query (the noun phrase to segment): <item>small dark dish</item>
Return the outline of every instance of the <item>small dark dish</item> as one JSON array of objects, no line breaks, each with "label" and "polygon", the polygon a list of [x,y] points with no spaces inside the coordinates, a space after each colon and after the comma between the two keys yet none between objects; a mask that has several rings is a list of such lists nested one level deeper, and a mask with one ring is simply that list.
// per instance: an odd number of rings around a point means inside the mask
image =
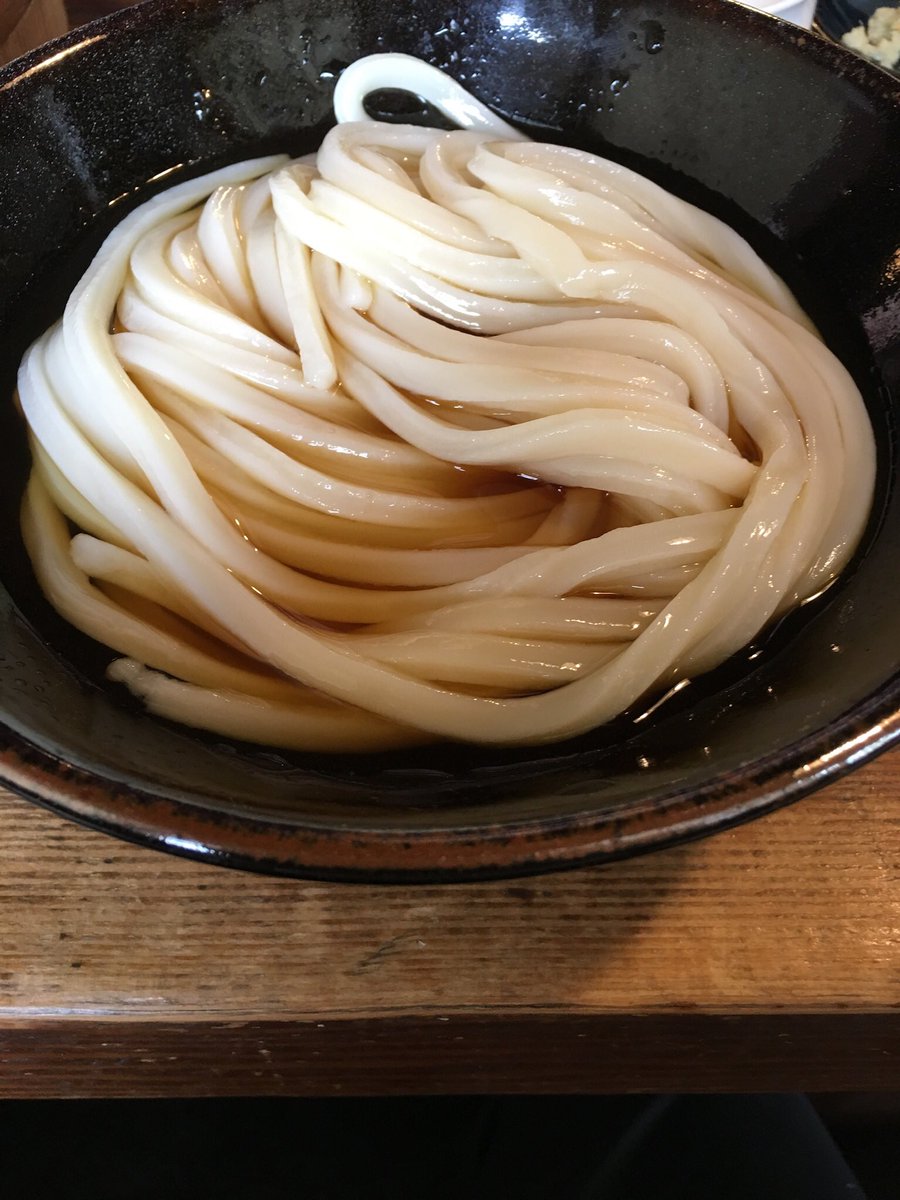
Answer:
[{"label": "small dark dish", "polygon": [[[402,5],[369,0],[154,0],[77,32],[0,73],[0,391],[6,466],[2,483],[0,639],[0,777],[23,794],[99,829],[218,863],[280,873],[355,880],[460,879],[534,871],[620,856],[710,832],[788,802],[861,763],[900,738],[900,492],[897,487],[897,415],[900,408],[900,159],[900,92],[887,75],[800,29],[712,0],[640,0],[625,6],[576,0],[524,0],[510,23],[497,0],[476,0],[442,9],[414,0]],[[496,109],[542,136],[597,149],[627,162],[734,223],[790,279],[864,389],[880,443],[880,487],[864,545],[840,585],[796,614],[757,646],[637,722],[639,713],[573,743],[542,750],[492,752],[461,747],[353,759],[291,756],[189,733],[151,718],[103,682],[104,655],[62,625],[36,592],[19,538],[16,511],[26,472],[25,442],[11,400],[15,366],[28,341],[50,320],[106,229],[171,167],[194,172],[269,148],[309,150],[327,127],[333,78],[358,55],[387,48],[420,54],[449,69]]]},{"label": "small dark dish", "polygon": [[[844,34],[861,25],[866,25],[878,7],[896,7],[892,0],[819,0],[816,8],[814,26],[834,41],[840,44]],[[900,77],[900,68],[890,69],[892,74]]]}]

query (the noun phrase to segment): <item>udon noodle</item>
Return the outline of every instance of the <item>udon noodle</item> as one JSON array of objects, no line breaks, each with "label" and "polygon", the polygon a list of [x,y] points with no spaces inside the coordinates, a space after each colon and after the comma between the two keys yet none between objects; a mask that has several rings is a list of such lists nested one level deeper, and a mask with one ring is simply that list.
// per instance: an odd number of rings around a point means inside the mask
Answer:
[{"label": "udon noodle", "polygon": [[[62,319],[26,353],[18,382],[35,464],[21,511],[24,537],[41,589],[67,621],[114,651],[108,678],[131,689],[156,715],[248,741],[312,750],[371,750],[443,738],[502,744],[546,743],[583,732],[721,662],[838,575],[857,543],[872,501],[873,435],[858,390],[780,280],[733,230],[622,166],[585,152],[527,141],[419,62],[378,56],[346,72],[337,95],[337,123],[312,158],[252,160],[169,189],[120,222],[71,296]],[[368,121],[360,96],[386,81],[436,98],[466,128],[448,132]]]}]

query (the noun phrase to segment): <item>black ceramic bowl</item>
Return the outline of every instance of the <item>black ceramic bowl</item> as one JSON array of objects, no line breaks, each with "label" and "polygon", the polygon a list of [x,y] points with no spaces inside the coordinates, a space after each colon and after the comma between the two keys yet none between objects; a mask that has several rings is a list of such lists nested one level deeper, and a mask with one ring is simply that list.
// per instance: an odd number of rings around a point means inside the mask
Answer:
[{"label": "black ceramic bowl", "polygon": [[501,0],[435,6],[414,0],[155,0],[81,30],[0,72],[0,396],[11,397],[16,361],[28,342],[53,316],[106,229],[159,182],[273,148],[309,151],[328,127],[333,82],[345,65],[369,51],[393,49],[428,57],[505,115],[543,138],[567,141],[618,158],[734,223],[789,279],[864,388],[880,446],[878,496],[863,547],[841,583],[740,656],[638,722],[638,712],[575,742],[543,750],[493,752],[458,746],[363,758],[289,755],[194,734],[146,716],[101,681],[106,657],[65,627],[38,596],[19,540],[16,511],[27,468],[23,435],[10,398],[2,402],[3,434],[0,685],[2,779],[23,794],[100,829],[223,864],[325,878],[407,880],[512,874],[600,860],[707,833],[794,799],[876,754],[900,736],[900,529],[896,429],[900,398],[900,101],[891,78],[813,35],[742,8],[705,0],[521,0],[509,22]]}]

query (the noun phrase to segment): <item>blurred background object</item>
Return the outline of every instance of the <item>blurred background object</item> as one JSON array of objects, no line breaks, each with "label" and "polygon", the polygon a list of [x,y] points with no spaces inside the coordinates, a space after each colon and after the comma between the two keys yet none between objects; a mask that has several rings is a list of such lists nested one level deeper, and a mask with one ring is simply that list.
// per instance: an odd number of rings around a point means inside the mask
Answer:
[{"label": "blurred background object", "polygon": [[122,8],[128,7],[138,0],[64,0],[65,7],[68,9],[70,25],[74,27]]},{"label": "blurred background object", "polygon": [[[64,0],[1,0],[0,5],[0,62],[5,62],[50,39],[59,36],[68,29],[68,20]],[[110,7],[122,7],[119,3],[113,2]]]},{"label": "blurred background object", "polygon": [[747,6],[806,28],[811,28],[816,9],[816,0],[742,0]]}]

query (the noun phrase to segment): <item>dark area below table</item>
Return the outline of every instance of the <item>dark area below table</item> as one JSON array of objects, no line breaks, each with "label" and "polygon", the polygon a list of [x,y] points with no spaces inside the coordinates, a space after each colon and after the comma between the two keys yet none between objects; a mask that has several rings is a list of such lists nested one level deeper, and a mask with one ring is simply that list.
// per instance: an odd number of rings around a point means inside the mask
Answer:
[{"label": "dark area below table", "polygon": [[305,1100],[273,1100],[3,1103],[0,1107],[6,1191],[13,1196],[64,1196],[69,1200],[178,1200],[182,1197],[330,1200],[470,1200],[674,1200],[895,1200],[900,1172],[900,1140],[891,1124],[859,1126],[837,1120],[829,1131],[808,1097],[784,1095],[697,1097],[484,1097]]}]

